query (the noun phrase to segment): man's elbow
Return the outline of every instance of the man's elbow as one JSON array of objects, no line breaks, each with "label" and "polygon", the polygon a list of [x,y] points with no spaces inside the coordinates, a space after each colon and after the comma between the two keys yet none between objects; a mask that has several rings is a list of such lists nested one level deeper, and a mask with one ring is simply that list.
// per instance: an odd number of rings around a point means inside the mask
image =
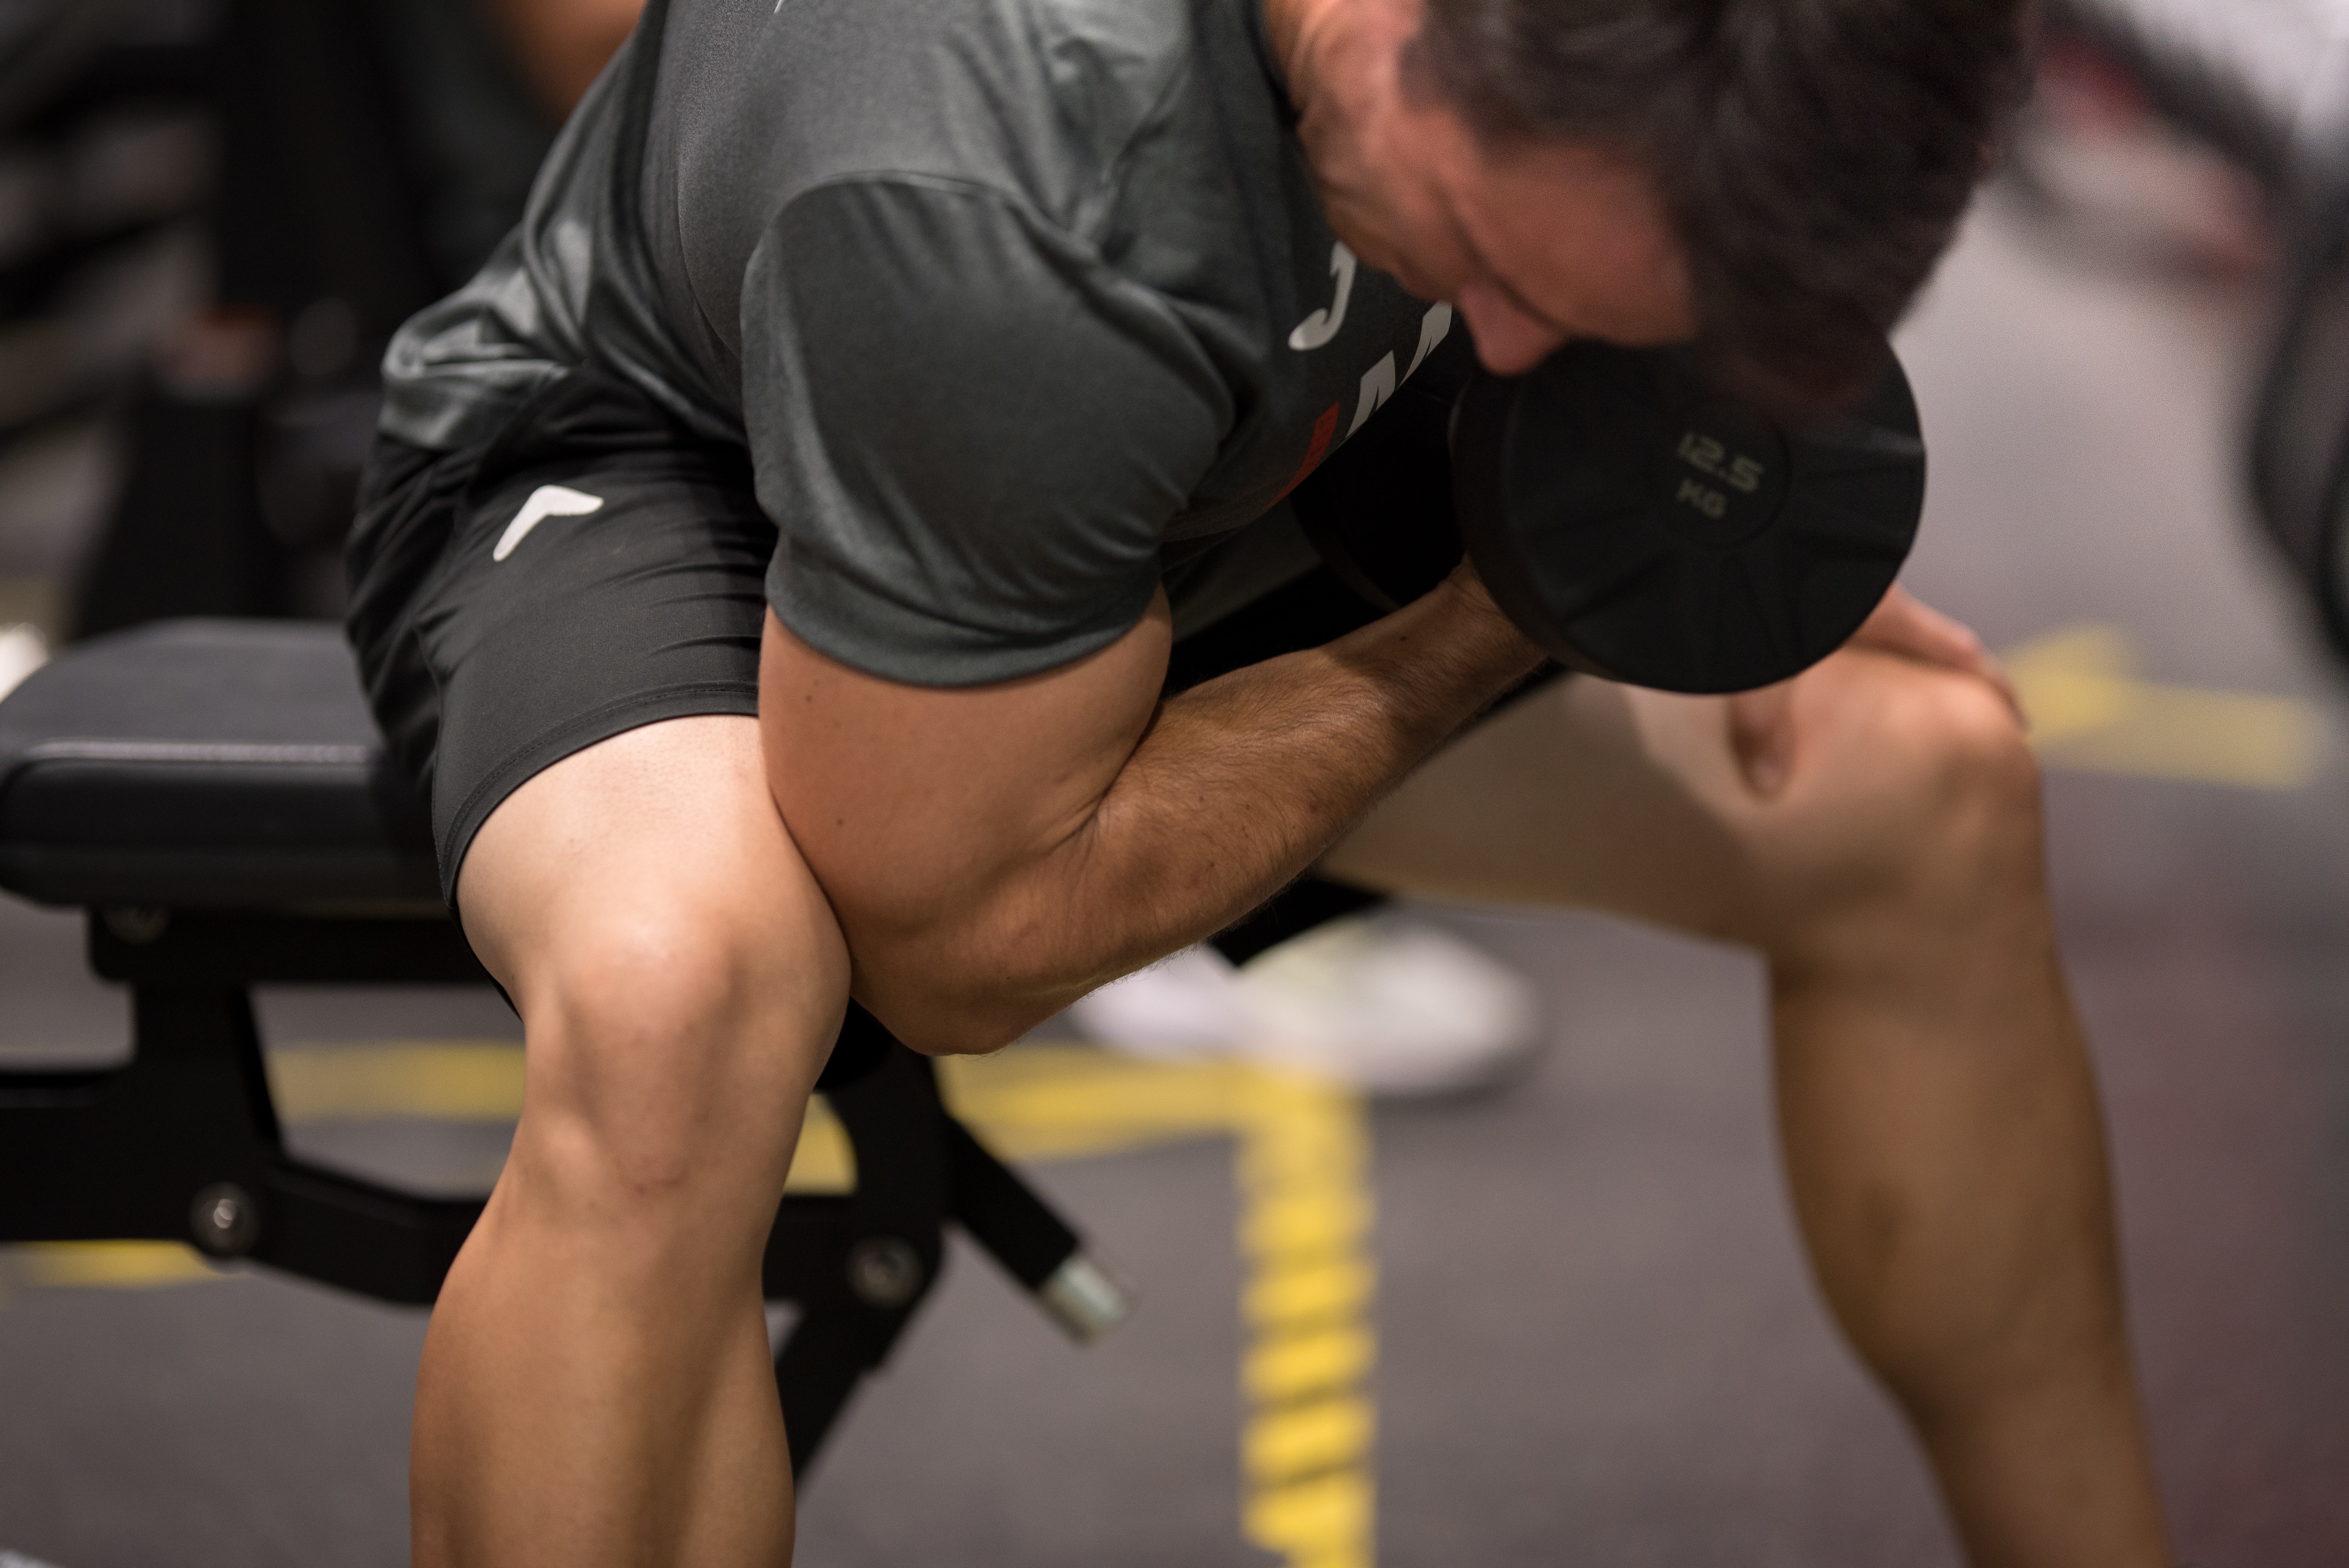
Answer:
[{"label": "man's elbow", "polygon": [[860,898],[861,890],[837,889],[832,898],[853,956],[854,995],[910,1048],[932,1056],[985,1054],[1002,1048],[1127,967],[1109,933],[1097,925],[1072,927],[1070,879],[1014,875],[964,882],[948,893],[925,888],[922,897]]},{"label": "man's elbow", "polygon": [[973,951],[967,929],[955,940],[852,941],[857,1000],[910,1048],[928,1056],[988,1054],[1004,1047],[1060,1011],[1092,987],[1089,978],[1042,973],[998,954]]},{"label": "man's elbow", "polygon": [[978,988],[947,989],[932,985],[882,987],[857,998],[906,1047],[925,1056],[986,1055],[1003,1048],[1059,1011],[1066,1003],[1040,1003]]}]

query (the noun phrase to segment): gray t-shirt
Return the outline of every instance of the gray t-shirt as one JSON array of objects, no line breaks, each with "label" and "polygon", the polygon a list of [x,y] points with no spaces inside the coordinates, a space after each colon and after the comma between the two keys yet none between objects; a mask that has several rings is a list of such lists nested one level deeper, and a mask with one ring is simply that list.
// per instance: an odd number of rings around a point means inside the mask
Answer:
[{"label": "gray t-shirt", "polygon": [[641,28],[556,142],[519,228],[471,284],[409,323],[387,356],[387,434],[443,449],[484,439],[535,391],[577,365],[622,377],[706,438],[745,445],[780,542],[766,582],[770,603],[801,638],[854,667],[911,683],[959,686],[1037,673],[1104,646],[1135,624],[1163,578],[1176,595],[1178,631],[1296,574],[1310,561],[1279,499],[1376,408],[1450,329],[1449,308],[1415,300],[1337,244],[1321,210],[1251,0],[655,0]]}]

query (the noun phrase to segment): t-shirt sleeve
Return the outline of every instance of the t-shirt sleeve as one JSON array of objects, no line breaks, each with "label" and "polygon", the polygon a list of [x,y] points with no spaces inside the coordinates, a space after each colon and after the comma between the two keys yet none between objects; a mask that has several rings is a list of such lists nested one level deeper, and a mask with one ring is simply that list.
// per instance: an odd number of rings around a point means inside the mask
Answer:
[{"label": "t-shirt sleeve", "polygon": [[748,268],[742,310],[744,416],[761,503],[781,531],[766,589],[775,614],[807,643],[857,669],[916,685],[957,686],[1011,678],[1061,665],[1116,640],[1143,615],[1157,585],[1160,536],[1211,464],[1233,416],[1231,396],[1209,360],[1161,298],[1115,273],[1092,248],[990,189],[907,175],[822,185],[795,198],[775,218]]}]

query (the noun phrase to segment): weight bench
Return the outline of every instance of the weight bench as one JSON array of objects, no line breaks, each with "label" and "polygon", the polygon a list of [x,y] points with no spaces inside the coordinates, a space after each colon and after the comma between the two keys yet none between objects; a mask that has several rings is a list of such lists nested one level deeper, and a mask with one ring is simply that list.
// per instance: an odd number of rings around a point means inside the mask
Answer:
[{"label": "weight bench", "polygon": [[[132,1058],[99,1071],[0,1071],[0,1242],[173,1239],[394,1303],[430,1304],[483,1202],[424,1196],[292,1157],[282,1139],[249,996],[255,984],[491,984],[440,902],[425,811],[387,756],[362,698],[349,654],[333,627],[279,623],[182,620],[71,646],[0,702],[0,886],[41,903],[86,908],[92,968],[132,991]],[[764,1254],[765,1295],[800,1311],[775,1359],[794,1470],[803,1470],[862,1376],[881,1365],[939,1274],[947,1222],[955,1221],[1079,1341],[1105,1333],[1129,1310],[1125,1293],[1083,1252],[1077,1234],[942,1107],[931,1066],[854,1005],[820,1084],[854,1150],[854,1192],[784,1197]]]}]

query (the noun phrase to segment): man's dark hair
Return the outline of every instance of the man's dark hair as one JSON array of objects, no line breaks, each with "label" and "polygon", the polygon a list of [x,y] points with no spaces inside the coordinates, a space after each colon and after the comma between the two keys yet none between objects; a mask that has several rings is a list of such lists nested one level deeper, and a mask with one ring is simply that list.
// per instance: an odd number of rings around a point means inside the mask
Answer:
[{"label": "man's dark hair", "polygon": [[1405,57],[1409,82],[1453,106],[1486,141],[1580,139],[1621,149],[1658,181],[1687,258],[1704,335],[1714,350],[1788,393],[1829,397],[1875,366],[1881,343],[1945,250],[2026,76],[2030,0],[1428,0],[1421,30]]}]

